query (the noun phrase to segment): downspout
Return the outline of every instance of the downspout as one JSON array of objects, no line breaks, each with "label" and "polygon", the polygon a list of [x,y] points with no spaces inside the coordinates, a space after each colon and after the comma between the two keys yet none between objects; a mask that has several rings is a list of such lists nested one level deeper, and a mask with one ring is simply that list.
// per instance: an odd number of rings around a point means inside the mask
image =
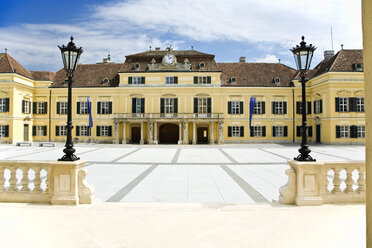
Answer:
[{"label": "downspout", "polygon": [[51,90],[50,88],[49,103],[49,142],[51,142],[51,108],[52,110],[51,101]]},{"label": "downspout", "polygon": [[292,101],[293,105],[292,103],[293,108],[292,106],[293,120],[293,143],[295,143],[295,136],[296,132],[295,127],[295,104],[294,89],[292,89]]}]

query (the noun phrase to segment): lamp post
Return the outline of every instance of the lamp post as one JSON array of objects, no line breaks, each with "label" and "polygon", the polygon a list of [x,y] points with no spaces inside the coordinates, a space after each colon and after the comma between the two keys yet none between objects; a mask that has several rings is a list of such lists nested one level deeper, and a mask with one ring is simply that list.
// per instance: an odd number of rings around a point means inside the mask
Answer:
[{"label": "lamp post", "polygon": [[67,131],[67,135],[65,147],[66,148],[62,151],[66,154],[58,161],[74,161],[80,159],[74,154],[75,150],[73,147],[72,137],[71,134],[73,126],[72,125],[72,86],[74,73],[76,69],[78,61],[80,56],[83,51],[82,47],[78,48],[74,45],[73,38],[72,36],[70,41],[67,46],[62,45],[62,47],[58,46],[61,51],[62,58],[64,66],[67,74],[68,92],[68,98],[67,121],[67,126],[66,124]]},{"label": "lamp post", "polygon": [[301,153],[294,159],[298,161],[317,161],[309,155],[311,151],[308,147],[307,142],[307,131],[306,108],[306,82],[307,82],[306,78],[306,73],[310,66],[314,51],[316,50],[316,47],[311,44],[307,46],[304,40],[304,36],[302,36],[302,40],[300,44],[290,49],[293,53],[297,68],[300,72],[302,91],[302,128],[301,126],[302,134],[302,138],[301,147],[298,151]]}]

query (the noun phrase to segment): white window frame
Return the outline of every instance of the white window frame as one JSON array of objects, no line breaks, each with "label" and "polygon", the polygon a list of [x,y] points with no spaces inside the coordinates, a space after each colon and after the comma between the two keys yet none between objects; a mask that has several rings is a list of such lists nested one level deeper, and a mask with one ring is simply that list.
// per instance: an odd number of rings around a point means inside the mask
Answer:
[{"label": "white window frame", "polygon": [[165,98],[164,101],[164,113],[174,113],[174,98]]},{"label": "white window frame", "polygon": [[274,114],[284,114],[284,105],[283,103],[285,102],[281,101],[279,102],[275,102],[274,110]]},{"label": "white window frame", "polygon": [[207,114],[208,112],[208,98],[198,98],[198,114]]},{"label": "white window frame", "polygon": [[232,137],[240,137],[240,126],[233,126],[232,125],[231,130]]},{"label": "white window frame", "polygon": [[100,126],[100,136],[109,136],[109,126]]},{"label": "white window frame", "polygon": [[141,113],[141,98],[136,98],[135,106],[135,110],[137,114],[140,113]]},{"label": "white window frame", "polygon": [[31,112],[31,101],[25,100],[24,99],[23,105],[24,113],[26,114],[30,114]]},{"label": "white window frame", "polygon": [[110,102],[101,102],[100,107],[101,109],[100,113],[103,114],[109,114],[109,108]]},{"label": "white window frame", "polygon": [[256,102],[255,103],[254,109],[253,113],[256,114],[262,114],[263,110],[262,112],[262,101],[258,101]]},{"label": "white window frame", "polygon": [[89,126],[80,126],[79,129],[79,136],[89,136]]},{"label": "white window frame", "polygon": [[349,108],[349,106],[348,102],[349,102],[347,97],[340,97],[339,100],[339,108],[340,112],[348,112]]},{"label": "white window frame", "polygon": [[67,136],[67,129],[65,125],[61,126],[59,126],[59,131],[58,135],[61,136]]},{"label": "white window frame", "polygon": [[275,137],[284,137],[284,126],[274,126],[275,132]]},{"label": "white window frame", "polygon": [[39,114],[46,114],[44,113],[45,107],[45,106],[44,102],[37,102],[36,105],[36,113]]},{"label": "white window frame", "polygon": [[6,110],[6,98],[0,98],[0,112],[5,112]]},{"label": "white window frame", "polygon": [[365,126],[358,126],[357,129],[357,137],[360,138],[365,138]]},{"label": "white window frame", "polygon": [[175,82],[174,83],[175,79],[174,81],[175,77],[171,76],[172,77],[167,76],[166,78],[165,76],[165,84],[174,84]]},{"label": "white window frame", "polygon": [[321,111],[321,103],[320,105],[321,101],[320,100],[316,100],[315,103],[314,115],[315,114],[319,114]]},{"label": "white window frame", "polygon": [[340,138],[349,138],[350,136],[350,127],[348,126],[340,126]]},{"label": "white window frame", "polygon": [[36,126],[36,136],[44,136],[44,132],[45,126]]},{"label": "white window frame", "polygon": [[80,102],[80,114],[89,114],[88,109],[88,102]]},{"label": "white window frame", "polygon": [[0,125],[0,130],[1,138],[5,137],[6,125]]},{"label": "white window frame", "polygon": [[240,101],[232,101],[231,104],[231,113],[234,114],[240,114]]},{"label": "white window frame", "polygon": [[255,126],[251,127],[253,128],[253,133],[254,137],[262,137],[262,126]]},{"label": "white window frame", "polygon": [[365,98],[363,97],[357,97],[357,112],[365,112]]},{"label": "white window frame", "polygon": [[132,80],[132,84],[141,84],[142,81],[140,80],[142,80],[141,77],[133,77]]},{"label": "white window frame", "polygon": [[208,84],[208,77],[206,76],[199,76],[198,79],[198,84]]},{"label": "white window frame", "polygon": [[59,102],[59,108],[60,106],[59,113],[62,114],[67,114],[68,102]]}]

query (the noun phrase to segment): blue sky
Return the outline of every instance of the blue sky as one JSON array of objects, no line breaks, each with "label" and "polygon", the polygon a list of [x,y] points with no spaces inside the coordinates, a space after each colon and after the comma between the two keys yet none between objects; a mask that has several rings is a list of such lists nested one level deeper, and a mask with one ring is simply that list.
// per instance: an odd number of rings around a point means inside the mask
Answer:
[{"label": "blue sky", "polygon": [[[336,53],[343,43],[345,49],[362,48],[360,1],[351,0],[264,0],[202,0],[124,0],[103,1],[95,0],[64,1],[40,0],[2,0],[2,8],[0,8],[0,49],[2,53],[6,47],[11,55],[29,70],[48,70],[55,71],[61,68],[62,64],[57,45],[67,44],[70,35],[74,35],[76,44],[83,47],[84,51],[80,63],[95,63],[100,61],[110,53],[114,62],[123,62],[126,55],[147,50],[149,46],[165,48],[170,45],[177,49],[190,49],[192,45],[195,50],[215,54],[217,62],[237,62],[240,56],[245,56],[247,62],[281,62],[293,67],[293,58],[289,49],[300,42],[300,36],[305,35],[307,41],[318,47],[312,65],[314,66],[323,58],[323,51],[331,49],[331,26],[333,31],[333,46]],[[63,6],[71,6],[65,10]]]}]

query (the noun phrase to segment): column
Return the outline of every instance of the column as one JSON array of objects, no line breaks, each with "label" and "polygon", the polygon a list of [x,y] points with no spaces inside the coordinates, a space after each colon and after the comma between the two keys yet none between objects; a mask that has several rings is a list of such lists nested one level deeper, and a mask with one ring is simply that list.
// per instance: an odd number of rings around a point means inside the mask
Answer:
[{"label": "column", "polygon": [[140,143],[141,145],[144,144],[144,140],[143,137],[144,139],[143,131],[143,127],[144,123],[142,121],[141,123],[141,136]]},{"label": "column", "polygon": [[211,128],[210,135],[210,144],[214,144],[214,122],[211,122],[210,125],[210,130]]},{"label": "column", "polygon": [[119,144],[119,131],[118,124],[119,126],[118,122],[114,122],[114,135],[113,144]]},{"label": "column", "polygon": [[154,123],[150,122],[148,124],[148,144],[153,144],[153,124]]},{"label": "column", "polygon": [[179,138],[178,143],[179,145],[182,144],[182,132],[183,128],[181,127],[183,127],[182,122],[179,122]]},{"label": "column", "polygon": [[154,122],[154,138],[153,142],[154,144],[158,144],[158,133],[157,122]]},{"label": "column", "polygon": [[127,144],[126,135],[126,122],[123,122],[123,135],[122,144]]},{"label": "column", "polygon": [[183,135],[183,144],[189,144],[188,135],[188,122],[184,122],[183,125],[184,134]]},{"label": "column", "polygon": [[223,130],[223,122],[219,122],[218,125],[218,144],[222,144],[224,143]]},{"label": "column", "polygon": [[193,125],[193,137],[192,144],[196,144],[196,123],[194,120]]}]

